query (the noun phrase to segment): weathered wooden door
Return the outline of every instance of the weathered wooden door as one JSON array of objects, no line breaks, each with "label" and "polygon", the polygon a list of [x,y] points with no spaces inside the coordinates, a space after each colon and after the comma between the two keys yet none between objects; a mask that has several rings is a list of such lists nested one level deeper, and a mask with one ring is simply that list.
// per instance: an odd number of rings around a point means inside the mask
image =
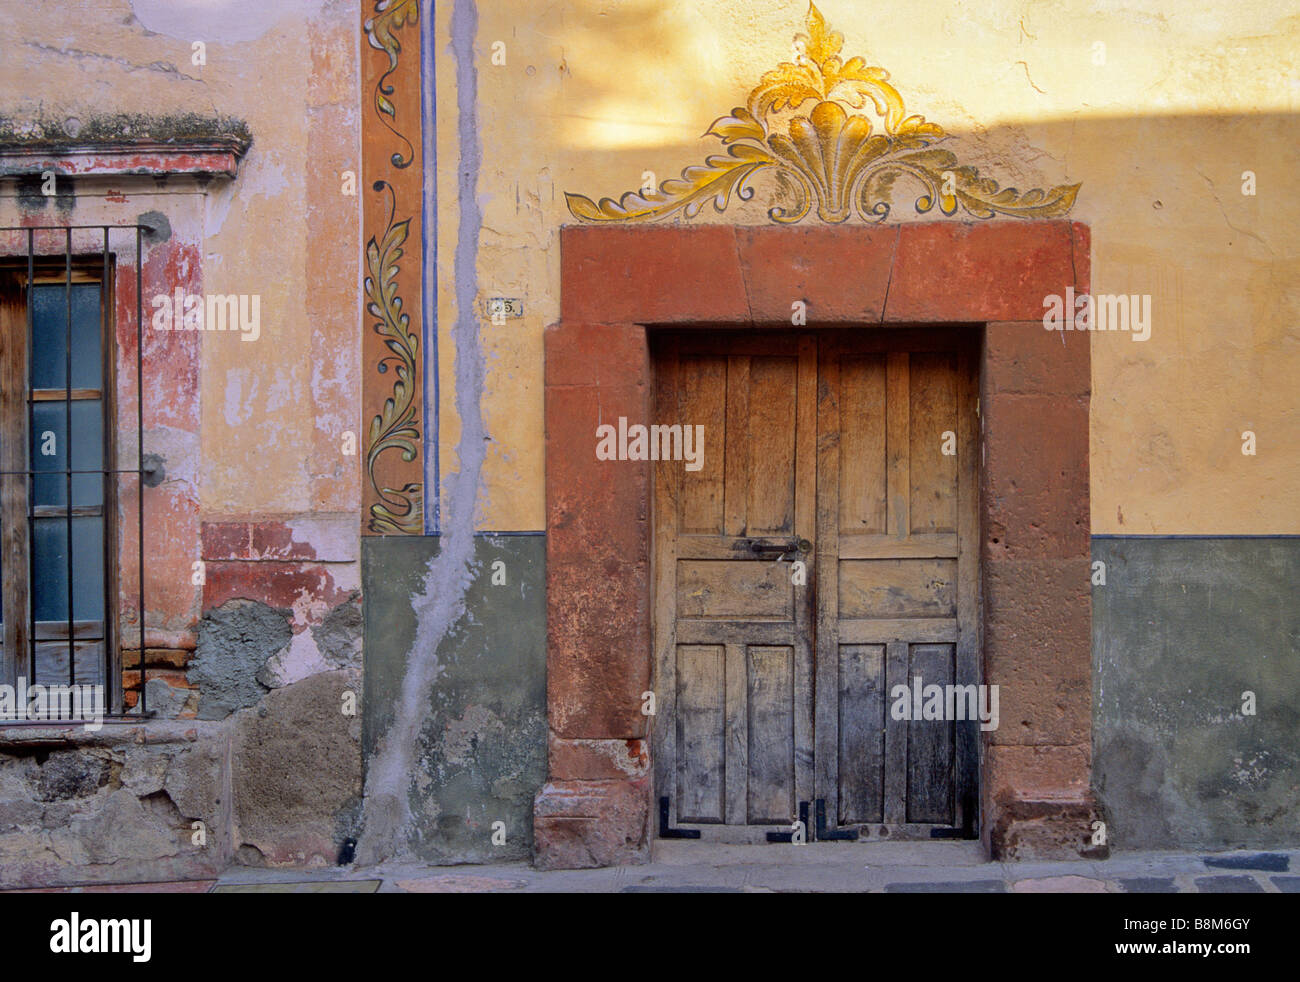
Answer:
[{"label": "weathered wooden door", "polygon": [[730,339],[725,336],[665,338],[656,359],[657,422],[704,426],[705,443],[701,469],[689,472],[679,461],[656,465],[655,557],[658,720],[655,727],[658,795],[669,798],[669,823],[697,827],[731,841],[761,838],[764,826],[788,830],[798,802],[809,800],[813,789],[813,609],[811,592],[792,583],[791,565],[809,546],[815,531],[816,339],[759,335]]},{"label": "weathered wooden door", "polygon": [[753,841],[790,832],[793,820],[806,816],[809,834],[913,834],[936,827],[957,828],[973,817],[975,734],[950,723],[893,721],[888,692],[919,674],[927,685],[976,680],[978,659],[974,489],[976,436],[971,360],[953,335],[892,330],[817,334],[672,334],[655,338],[655,423],[704,426],[704,454],[698,471],[668,459],[657,463],[654,508],[656,699],[654,738],[656,794],[667,806],[662,825],[726,841]]},{"label": "weathered wooden door", "polygon": [[[823,335],[819,363],[816,675],[817,791],[828,826],[853,826],[866,835],[926,835],[942,827],[974,832],[978,722],[951,719],[959,707],[969,716],[970,702],[946,697],[951,685],[972,686],[979,682],[977,490],[978,433],[974,360],[957,335],[930,331],[881,331],[865,336]],[[915,692],[943,686],[945,719],[916,718]]]}]

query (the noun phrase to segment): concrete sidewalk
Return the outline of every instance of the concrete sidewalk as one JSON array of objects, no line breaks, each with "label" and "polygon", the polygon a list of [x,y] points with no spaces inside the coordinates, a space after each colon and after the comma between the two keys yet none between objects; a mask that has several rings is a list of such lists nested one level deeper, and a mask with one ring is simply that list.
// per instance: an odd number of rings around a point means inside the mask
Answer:
[{"label": "concrete sidewalk", "polygon": [[658,841],[652,864],[604,869],[540,872],[523,862],[488,865],[441,867],[394,864],[362,869],[274,870],[237,867],[211,881],[68,889],[81,892],[116,891],[330,893],[334,892],[479,893],[797,892],[972,893],[1038,892],[1159,893],[1300,893],[1300,851],[1202,853],[1126,852],[1107,860],[1003,863],[987,861],[976,842],[907,842],[783,844],[734,846]]}]

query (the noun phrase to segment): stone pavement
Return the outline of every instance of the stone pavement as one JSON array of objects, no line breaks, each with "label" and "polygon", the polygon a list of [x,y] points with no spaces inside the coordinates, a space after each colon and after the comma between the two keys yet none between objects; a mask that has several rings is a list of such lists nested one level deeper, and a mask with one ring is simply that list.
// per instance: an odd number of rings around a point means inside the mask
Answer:
[{"label": "stone pavement", "polygon": [[112,891],[306,893],[361,892],[458,893],[509,892],[531,893],[778,892],[991,893],[1016,892],[1186,893],[1300,893],[1300,850],[1216,853],[1126,852],[1109,859],[1059,862],[989,862],[976,842],[903,842],[784,844],[737,846],[658,841],[652,864],[607,869],[539,872],[526,863],[440,867],[395,864],[363,869],[332,868],[309,870],[232,868],[215,880],[64,889],[77,892]]}]

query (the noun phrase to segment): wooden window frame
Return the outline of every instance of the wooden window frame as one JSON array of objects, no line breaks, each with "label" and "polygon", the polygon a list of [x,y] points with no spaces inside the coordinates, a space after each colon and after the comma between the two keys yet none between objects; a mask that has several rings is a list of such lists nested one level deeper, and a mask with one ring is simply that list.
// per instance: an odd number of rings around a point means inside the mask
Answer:
[{"label": "wooden window frame", "polygon": [[[122,664],[120,638],[118,490],[117,485],[117,351],[115,321],[115,262],[112,254],[46,255],[0,259],[0,394],[0,424],[7,436],[0,471],[28,471],[30,464],[30,405],[39,401],[64,401],[64,390],[32,390],[30,372],[31,335],[29,273],[32,287],[92,284],[100,286],[101,388],[67,390],[72,402],[97,397],[102,406],[103,503],[97,508],[103,520],[104,621],[73,621],[73,637],[93,633],[98,626],[104,650],[101,682],[105,686],[106,710],[115,716],[122,712]],[[31,673],[32,630],[38,632],[37,640],[67,640],[66,622],[43,632],[32,622],[29,513],[28,498],[31,488],[26,476],[7,474],[0,478],[0,515],[4,520],[0,546],[5,558],[5,570],[21,569],[21,575],[3,577],[5,611],[24,610],[24,617],[7,617],[2,625],[4,645],[0,661],[0,681],[14,686],[19,676]],[[27,684],[65,683],[66,679],[31,678]],[[63,517],[66,509],[58,508],[44,517]],[[67,505],[74,517],[79,513],[69,499]]]}]

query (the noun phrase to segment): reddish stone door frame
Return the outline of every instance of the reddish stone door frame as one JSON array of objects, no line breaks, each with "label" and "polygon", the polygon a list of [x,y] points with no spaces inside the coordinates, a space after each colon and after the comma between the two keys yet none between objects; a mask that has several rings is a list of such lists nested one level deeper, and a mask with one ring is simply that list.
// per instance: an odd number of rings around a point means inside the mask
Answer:
[{"label": "reddish stone door frame", "polygon": [[790,327],[793,302],[804,301],[808,328],[962,323],[982,332],[980,375],[982,454],[980,501],[984,682],[1000,685],[1000,727],[982,736],[981,835],[993,858],[1032,858],[1089,853],[1095,807],[1091,793],[1091,683],[1089,465],[1090,335],[1043,329],[1044,297],[1089,288],[1089,231],[1078,222],[994,222],[975,225],[945,222],[876,227],[615,226],[562,229],[562,321],[546,330],[545,378],[550,781],[535,800],[536,862],[547,869],[645,861],[656,830],[642,694],[652,688],[650,464],[597,462],[595,431],[600,422],[648,421],[652,398],[646,326]]}]

